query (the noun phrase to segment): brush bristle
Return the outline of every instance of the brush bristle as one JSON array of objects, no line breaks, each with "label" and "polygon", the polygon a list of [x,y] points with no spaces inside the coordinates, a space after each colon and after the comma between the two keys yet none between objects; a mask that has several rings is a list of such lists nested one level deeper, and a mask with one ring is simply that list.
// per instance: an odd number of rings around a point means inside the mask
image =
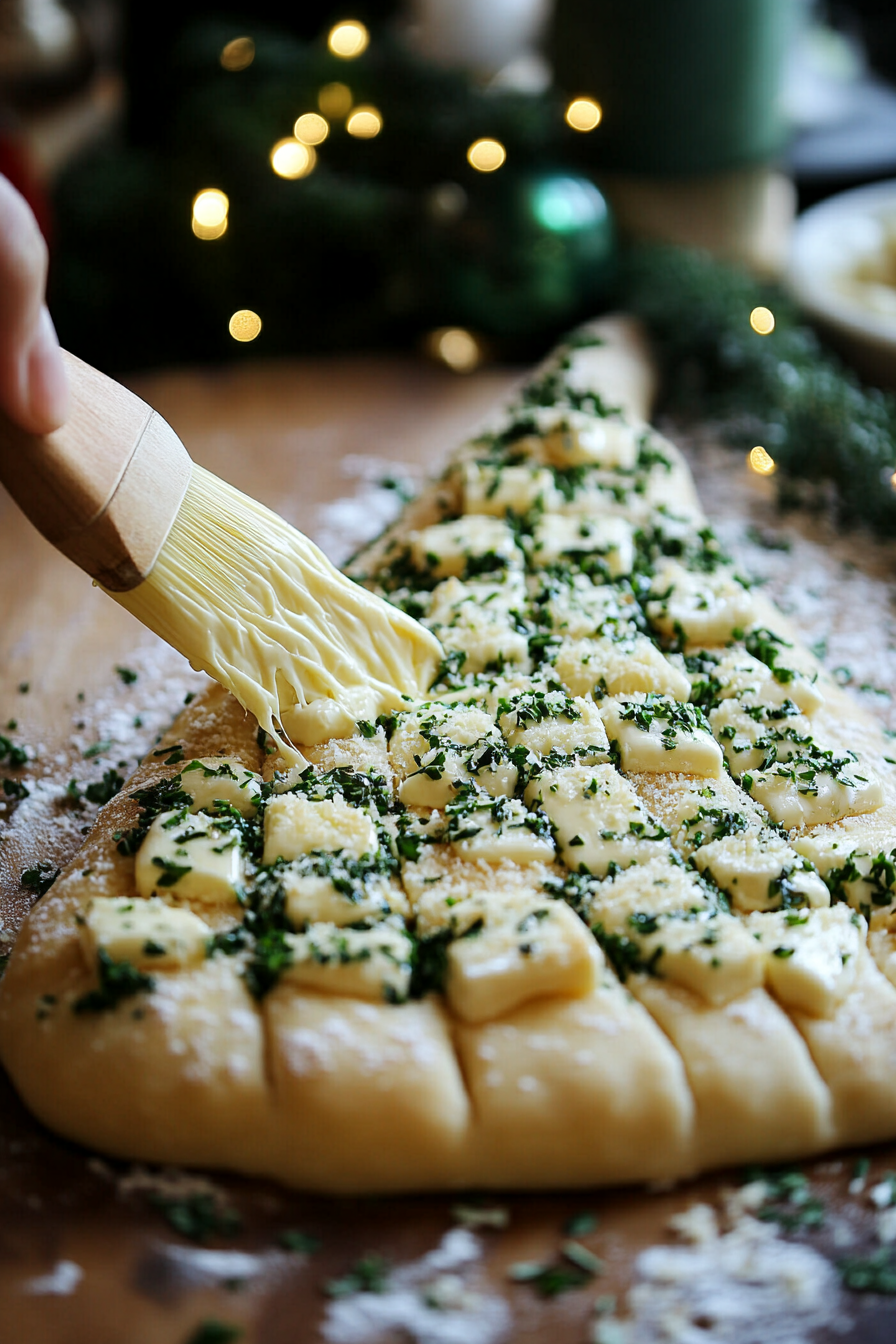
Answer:
[{"label": "brush bristle", "polygon": [[148,578],[134,590],[110,595],[189,659],[190,663],[227,687],[267,732],[279,738],[289,758],[289,741],[310,744],[335,735],[351,734],[358,720],[371,720],[400,704],[404,695],[416,698],[431,684],[441,653],[437,640],[417,622],[343,576],[310,540],[268,509],[204,469],[194,466],[190,485],[170,533]]}]

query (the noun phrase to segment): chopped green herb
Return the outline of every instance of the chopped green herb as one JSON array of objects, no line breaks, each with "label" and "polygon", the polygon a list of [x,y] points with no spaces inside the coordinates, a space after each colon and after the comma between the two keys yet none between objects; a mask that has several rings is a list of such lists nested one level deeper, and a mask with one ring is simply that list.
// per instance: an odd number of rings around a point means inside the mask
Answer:
[{"label": "chopped green herb", "polygon": [[151,862],[162,870],[162,874],[155,881],[155,885],[160,888],[170,888],[192,871],[192,867],[188,865],[180,865],[157,855]]},{"label": "chopped green herb", "polygon": [[102,740],[94,743],[82,753],[84,759],[92,759],[109,751],[113,745],[111,740]]},{"label": "chopped green herb", "polygon": [[150,1204],[161,1212],[174,1231],[191,1240],[203,1242],[214,1236],[231,1236],[240,1230],[242,1222],[238,1212],[213,1193],[200,1192],[180,1198],[152,1194],[149,1198]]},{"label": "chopped green herb", "polygon": [[869,1257],[865,1258],[848,1258],[839,1262],[837,1266],[844,1286],[852,1291],[892,1295],[896,1294],[896,1268],[890,1248],[885,1246]]},{"label": "chopped green herb", "polygon": [[377,1253],[369,1252],[355,1263],[349,1272],[338,1278],[328,1280],[324,1286],[324,1291],[327,1296],[338,1299],[359,1292],[380,1294],[386,1291],[390,1270],[389,1262]]},{"label": "chopped green herb", "polygon": [[154,785],[135,790],[130,796],[140,806],[142,814],[140,823],[126,832],[115,834],[118,851],[124,855],[135,854],[155,817],[166,811],[182,808],[189,808],[193,802],[192,795],[183,790],[181,775],[158,780]]},{"label": "chopped green herb", "polygon": [[124,666],[116,666],[115,670],[121,681],[126,685],[130,685],[136,682],[138,678],[138,674],[134,671]]},{"label": "chopped green herb", "polygon": [[281,974],[293,962],[293,952],[286,940],[285,929],[273,927],[266,930],[255,941],[251,958],[244,972],[245,982],[252,996],[260,1001],[276,984]]},{"label": "chopped green herb", "polygon": [[471,1229],[490,1228],[499,1229],[507,1227],[510,1221],[508,1209],[501,1207],[492,1207],[473,1205],[456,1204],[451,1208],[451,1216],[458,1224]]},{"label": "chopped green herb", "polygon": [[189,1337],[185,1344],[231,1344],[244,1336],[244,1327],[221,1321],[215,1318],[207,1318],[199,1324],[197,1328]]},{"label": "chopped green herb", "polygon": [[299,1254],[311,1254],[320,1249],[322,1243],[320,1238],[301,1230],[293,1229],[286,1229],[278,1237],[278,1244],[285,1249]]},{"label": "chopped green herb", "polygon": [[[518,1262],[510,1266],[507,1276],[514,1282],[531,1284],[541,1297],[552,1298],[570,1290],[583,1287],[604,1269],[601,1262],[583,1247],[578,1247],[578,1243],[566,1243],[563,1252],[572,1263],[566,1264],[543,1264],[536,1262]],[[567,1255],[567,1247],[577,1246],[576,1257],[582,1251],[581,1262]]]},{"label": "chopped green herb", "polygon": [[596,1229],[599,1221],[596,1215],[590,1211],[584,1211],[569,1218],[563,1227],[568,1236],[575,1238],[588,1235]]},{"label": "chopped green herb", "polygon": [[411,998],[421,998],[430,992],[442,993],[448,968],[448,946],[452,940],[451,930],[442,930],[426,938],[420,938],[415,941],[412,963],[410,994]]},{"label": "chopped green herb", "polygon": [[28,760],[28,752],[26,748],[15,743],[5,736],[0,735],[0,764],[7,764],[14,768],[24,765]]},{"label": "chopped green herb", "polygon": [[83,792],[88,800],[99,805],[104,805],[120,792],[124,785],[125,781],[123,776],[113,769],[105,770],[101,781],[90,783]]},{"label": "chopped green herb", "polygon": [[561,1248],[562,1255],[574,1265],[590,1276],[596,1276],[604,1272],[603,1262],[592,1252],[576,1240],[567,1240]]},{"label": "chopped green herb", "polygon": [[784,1230],[811,1229],[822,1226],[825,1220],[825,1208],[822,1200],[813,1194],[808,1178],[798,1170],[789,1168],[767,1173],[761,1168],[748,1168],[745,1177],[746,1183],[762,1181],[766,1188],[764,1201],[757,1214],[760,1220],[778,1223]]},{"label": "chopped green herb", "polygon": [[239,925],[231,929],[216,933],[209,938],[206,943],[206,955],[210,957],[220,952],[228,956],[234,955],[248,945],[249,935],[243,925]]},{"label": "chopped green herb", "polygon": [[38,897],[45,895],[57,878],[61,870],[49,862],[43,861],[30,868],[23,871],[21,875],[21,881],[22,885],[36,892]]},{"label": "chopped green herb", "polygon": [[128,960],[113,960],[105,949],[100,948],[98,955],[98,967],[99,987],[86,993],[76,1000],[72,1006],[75,1013],[97,1012],[114,1009],[121,1000],[144,992],[149,993],[155,988],[155,982],[152,977],[140,971]]}]

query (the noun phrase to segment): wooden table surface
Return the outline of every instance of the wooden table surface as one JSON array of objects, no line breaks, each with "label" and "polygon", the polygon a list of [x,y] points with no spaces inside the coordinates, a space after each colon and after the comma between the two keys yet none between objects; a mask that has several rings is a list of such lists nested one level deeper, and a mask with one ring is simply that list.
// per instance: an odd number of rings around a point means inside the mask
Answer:
[{"label": "wooden table surface", "polygon": [[[240,1327],[246,1344],[289,1344],[317,1338],[329,1303],[321,1287],[371,1249],[401,1265],[432,1250],[453,1224],[454,1197],[336,1200],[310,1198],[258,1181],[214,1177],[215,1186],[240,1215],[241,1229],[199,1248],[172,1229],[132,1171],[56,1139],[31,1120],[0,1075],[0,1344],[187,1344],[204,1320]],[[0,809],[0,920],[8,945],[35,894],[21,883],[22,871],[43,862],[51,870],[72,855],[96,809],[73,796],[111,770],[127,775],[200,678],[41,540],[5,495],[0,497],[0,732],[29,745],[31,758],[22,773],[30,796],[5,800]],[[443,456],[515,382],[513,370],[488,370],[463,379],[418,362],[373,357],[244,364],[237,367],[135,377],[128,382],[170,421],[198,462],[277,509],[300,528],[338,548],[350,530],[384,503],[372,485],[380,471],[418,476]],[[592,1337],[594,1298],[625,1293],[639,1249],[667,1239],[668,1217],[701,1199],[717,1200],[730,1174],[662,1193],[635,1191],[489,1198],[509,1212],[508,1228],[480,1232],[479,1287],[505,1301],[508,1340],[583,1344]],[[508,1284],[507,1266],[519,1260],[556,1260],[567,1218],[584,1210],[595,1211],[600,1224],[582,1239],[603,1261],[606,1271],[587,1288],[546,1301],[526,1284]],[[805,1168],[836,1215],[811,1243],[837,1257],[837,1228],[850,1224],[853,1246],[870,1243],[872,1212],[845,1197],[853,1156]],[[814,1332],[811,1339],[893,1340],[896,1311],[884,1297],[845,1295],[839,1333]],[[298,1227],[321,1238],[321,1250],[306,1256],[279,1247],[281,1233]],[[896,1165],[896,1150],[874,1153],[873,1173]],[[238,1336],[208,1329],[203,1344]],[[411,1336],[394,1331],[380,1337],[394,1342]],[[724,1335],[733,1344],[754,1335]],[[749,507],[769,508],[762,496]]]}]

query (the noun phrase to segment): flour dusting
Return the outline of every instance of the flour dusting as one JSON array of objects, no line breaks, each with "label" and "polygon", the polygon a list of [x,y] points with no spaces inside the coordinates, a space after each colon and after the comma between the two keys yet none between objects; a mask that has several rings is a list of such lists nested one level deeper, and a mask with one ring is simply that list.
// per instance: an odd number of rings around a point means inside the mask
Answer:
[{"label": "flour dusting", "polygon": [[68,1296],[74,1292],[84,1277],[84,1272],[81,1266],[70,1260],[58,1260],[48,1274],[26,1280],[22,1286],[24,1292],[31,1295],[52,1296]]},{"label": "flour dusting", "polygon": [[364,544],[372,540],[399,516],[405,500],[421,489],[425,479],[425,471],[417,464],[392,462],[382,458],[350,453],[340,462],[340,471],[346,481],[355,483],[354,492],[324,504],[317,510],[317,522],[311,534],[313,539],[336,565],[342,565]]},{"label": "flour dusting", "polygon": [[358,1292],[329,1304],[320,1334],[331,1344],[370,1344],[399,1335],[417,1344],[494,1344],[506,1334],[510,1324],[510,1312],[504,1300],[483,1289],[476,1272],[481,1250],[479,1240],[466,1228],[454,1228],[445,1235],[438,1246],[420,1259],[394,1271],[383,1293]]},{"label": "flour dusting", "polygon": [[849,1324],[844,1315],[837,1271],[825,1257],[809,1246],[784,1240],[772,1225],[742,1214],[727,1233],[718,1233],[715,1211],[704,1205],[696,1205],[675,1219],[673,1229],[690,1241],[689,1245],[655,1245],[643,1251],[635,1260],[635,1280],[620,1318],[598,1321],[592,1336],[597,1344],[657,1344],[657,1340],[675,1344],[810,1344],[819,1329],[845,1331]]}]

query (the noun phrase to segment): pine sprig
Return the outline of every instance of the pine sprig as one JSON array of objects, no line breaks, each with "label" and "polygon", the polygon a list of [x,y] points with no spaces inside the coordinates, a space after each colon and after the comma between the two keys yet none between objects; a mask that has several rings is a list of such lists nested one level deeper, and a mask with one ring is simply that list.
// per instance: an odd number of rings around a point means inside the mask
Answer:
[{"label": "pine sprig", "polygon": [[[782,502],[826,506],[835,486],[835,507],[842,522],[861,523],[890,535],[896,522],[896,492],[890,482],[896,465],[896,398],[863,384],[838,358],[825,350],[813,330],[800,321],[797,310],[781,291],[703,253],[658,245],[631,249],[624,271],[623,306],[641,316],[652,332],[664,363],[669,405],[720,422],[723,436],[740,449],[762,443],[778,463]],[[750,328],[749,313],[760,304],[771,308],[776,318],[775,332],[763,337]]]}]

